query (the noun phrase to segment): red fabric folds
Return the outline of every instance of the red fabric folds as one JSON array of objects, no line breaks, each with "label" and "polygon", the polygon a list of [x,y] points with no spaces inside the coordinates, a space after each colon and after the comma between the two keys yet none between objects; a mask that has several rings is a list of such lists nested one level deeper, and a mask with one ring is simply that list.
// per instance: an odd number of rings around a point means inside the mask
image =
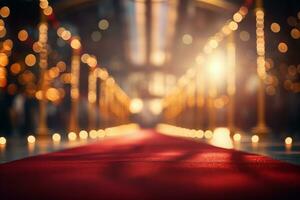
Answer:
[{"label": "red fabric folds", "polygon": [[0,199],[73,199],[137,199],[141,200],[152,199],[278,199],[289,199],[300,195],[300,167],[272,159],[268,157],[214,147],[207,144],[161,135],[151,130],[143,130],[135,134],[105,140],[81,147],[24,159],[0,165]]}]

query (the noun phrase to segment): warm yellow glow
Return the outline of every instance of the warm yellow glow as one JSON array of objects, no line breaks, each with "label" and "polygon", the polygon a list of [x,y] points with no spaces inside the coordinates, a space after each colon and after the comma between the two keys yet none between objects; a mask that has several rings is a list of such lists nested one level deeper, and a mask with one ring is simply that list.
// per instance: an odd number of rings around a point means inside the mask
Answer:
[{"label": "warm yellow glow", "polygon": [[233,140],[236,142],[240,142],[241,140],[241,134],[237,133],[233,135]]},{"label": "warm yellow glow", "polygon": [[152,113],[156,115],[158,115],[162,112],[162,108],[161,101],[160,99],[154,99],[150,101],[149,104],[149,108]]},{"label": "warm yellow glow", "polygon": [[105,136],[106,134],[104,130],[100,129],[97,131],[97,137],[99,137],[100,138]]},{"label": "warm yellow glow", "polygon": [[70,31],[66,30],[65,30],[61,33],[61,37],[62,39],[67,41],[68,40],[72,37],[72,35]]},{"label": "warm yellow glow", "polygon": [[5,6],[0,9],[0,13],[1,17],[6,18],[10,15],[10,11],[9,7]]},{"label": "warm yellow glow", "polygon": [[32,66],[36,64],[36,59],[35,55],[31,54],[28,54],[25,58],[25,62],[27,66]]},{"label": "warm yellow glow", "polygon": [[259,136],[257,135],[253,135],[251,138],[252,143],[258,143],[259,141]]},{"label": "warm yellow glow", "polygon": [[26,41],[28,38],[28,32],[27,31],[23,29],[24,30],[19,31],[18,35],[18,39],[21,41]]},{"label": "warm yellow glow", "polygon": [[192,44],[193,40],[193,37],[189,34],[184,34],[182,37],[182,41],[185,45],[189,45]]},{"label": "warm yellow glow", "polygon": [[29,135],[27,138],[28,143],[32,144],[35,143],[36,139],[33,135]]},{"label": "warm yellow glow", "polygon": [[287,137],[286,139],[285,137],[285,144],[287,145],[291,145],[292,143],[293,142],[291,137]]},{"label": "warm yellow glow", "polygon": [[210,130],[206,130],[204,133],[204,137],[207,139],[211,139],[213,136],[213,132]]},{"label": "warm yellow glow", "polygon": [[224,148],[228,148],[229,149],[233,147],[231,138],[230,137],[230,132],[228,128],[224,128],[222,127],[220,128],[216,128],[214,131],[212,139],[210,142],[212,145]]},{"label": "warm yellow glow", "polygon": [[55,88],[49,88],[48,90],[47,88],[46,94],[46,98],[51,101],[54,102],[58,100],[59,100],[60,95],[58,90]]},{"label": "warm yellow glow", "polygon": [[93,130],[89,131],[89,137],[92,139],[96,139],[98,136],[98,134],[96,130]]},{"label": "warm yellow glow", "polygon": [[286,53],[288,51],[288,47],[286,43],[282,42],[280,44],[279,42],[278,49],[281,53]]},{"label": "warm yellow glow", "polygon": [[77,136],[75,132],[72,132],[68,133],[68,139],[71,141],[75,141],[77,138]]},{"label": "warm yellow glow", "polygon": [[280,32],[281,27],[280,26],[278,23],[273,23],[272,22],[271,27],[272,32],[276,33]]},{"label": "warm yellow glow", "polygon": [[138,98],[135,98],[131,100],[130,104],[130,108],[129,108],[131,113],[138,113],[142,111],[143,107],[143,102],[142,100]]},{"label": "warm yellow glow", "polygon": [[89,56],[87,59],[87,64],[91,67],[96,67],[97,65],[97,60],[95,56]]},{"label": "warm yellow glow", "polygon": [[46,7],[43,11],[46,16],[48,16],[52,15],[53,11],[52,7],[51,6],[47,6],[49,7]]},{"label": "warm yellow glow", "polygon": [[52,140],[55,142],[60,142],[61,140],[61,135],[58,133],[54,133],[52,136]]},{"label": "warm yellow glow", "polygon": [[238,25],[235,21],[231,21],[228,26],[230,30],[234,31],[238,29]]},{"label": "warm yellow glow", "polygon": [[80,49],[81,48],[81,44],[79,40],[80,39],[73,39],[71,42],[71,47],[74,49]]},{"label": "warm yellow glow", "polygon": [[154,51],[153,53],[152,51],[150,58],[152,63],[157,66],[162,65],[165,61],[166,57],[166,53],[163,51]]},{"label": "warm yellow glow", "polygon": [[108,29],[109,27],[109,22],[105,19],[103,19],[99,21],[98,25],[99,29],[104,30]]},{"label": "warm yellow glow", "polygon": [[240,13],[235,13],[233,16],[233,20],[238,23],[242,21],[243,17]]},{"label": "warm yellow glow", "polygon": [[7,142],[5,137],[0,137],[0,145],[5,145],[6,143]]},{"label": "warm yellow glow", "polygon": [[3,50],[7,51],[11,51],[13,47],[13,41],[9,39],[7,39],[3,42],[2,47],[3,45]]},{"label": "warm yellow glow", "polygon": [[210,59],[207,67],[208,71],[209,78],[210,78],[215,81],[220,80],[224,75],[224,60],[221,54],[213,54]]},{"label": "warm yellow glow", "polygon": [[3,67],[7,66],[7,65],[9,61],[8,56],[4,53],[0,53],[0,68],[2,66]]},{"label": "warm yellow glow", "polygon": [[20,64],[19,63],[15,63],[11,65],[10,69],[12,73],[12,74],[16,75],[16,74],[20,73],[20,72],[22,68]]},{"label": "warm yellow glow", "polygon": [[196,137],[200,138],[200,139],[204,137],[204,131],[202,130],[198,130],[196,134]]},{"label": "warm yellow glow", "polygon": [[79,133],[79,138],[84,140],[88,138],[88,132],[84,130],[81,130]]},{"label": "warm yellow glow", "polygon": [[291,31],[291,33],[290,33],[292,38],[295,39],[299,39],[300,37],[300,33],[299,29],[295,28],[294,27]]}]

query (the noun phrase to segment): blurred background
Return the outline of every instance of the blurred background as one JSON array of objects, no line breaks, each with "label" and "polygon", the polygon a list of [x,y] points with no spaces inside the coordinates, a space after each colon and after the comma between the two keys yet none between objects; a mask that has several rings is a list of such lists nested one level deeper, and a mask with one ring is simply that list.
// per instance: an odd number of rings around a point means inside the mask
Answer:
[{"label": "blurred background", "polygon": [[[250,130],[257,124],[257,96],[260,80],[257,74],[257,17],[255,12],[256,2],[249,0],[69,0],[62,1],[56,0],[47,1],[28,0],[1,0],[0,5],[0,44],[1,48],[0,59],[0,136],[8,136],[16,134],[26,135],[37,132],[45,127],[41,126],[40,115],[44,115],[49,132],[64,132],[72,129],[71,123],[74,130],[106,127],[130,121],[137,122],[146,127],[151,127],[162,121],[192,128],[209,129],[209,110],[206,105],[209,88],[202,94],[203,104],[197,102],[199,96],[196,91],[201,90],[201,84],[184,86],[184,91],[194,95],[184,94],[172,97],[176,99],[183,95],[193,97],[183,107],[170,109],[180,109],[178,115],[172,117],[165,113],[167,97],[179,83],[183,74],[190,69],[198,69],[209,64],[209,58],[218,65],[213,73],[190,71],[190,75],[202,76],[208,80],[213,80],[218,91],[212,100],[215,111],[215,126],[226,126],[228,106],[230,99],[227,88],[228,71],[225,66],[227,62],[228,39],[223,36],[229,31],[235,47],[235,93],[234,126],[242,130]],[[263,4],[264,15],[265,77],[263,78],[265,99],[265,123],[273,132],[288,132],[292,134],[299,134],[300,124],[300,59],[299,55],[300,45],[300,2],[296,0],[277,1],[265,0]],[[116,104],[106,97],[105,106],[111,106],[111,115],[103,108],[101,113],[101,91],[107,91],[98,84],[93,88],[93,79],[89,76],[93,67],[99,69],[96,75],[105,80],[105,76],[114,77],[110,81],[117,85],[115,89],[108,89],[108,93],[116,92],[116,100],[120,96],[120,106],[125,112],[118,113],[120,109],[114,109]],[[76,55],[81,57],[80,69],[74,74],[72,68]],[[41,22],[47,24],[47,42],[43,43]],[[43,60],[47,59],[46,72],[46,81],[42,81],[42,72]],[[73,99],[71,93],[72,87],[78,87],[79,95]],[[224,29],[224,25],[229,23],[230,30]],[[76,86],[74,75],[80,81]],[[77,46],[80,46],[80,53],[76,54]],[[202,82],[203,88],[207,86],[206,82]]]}]

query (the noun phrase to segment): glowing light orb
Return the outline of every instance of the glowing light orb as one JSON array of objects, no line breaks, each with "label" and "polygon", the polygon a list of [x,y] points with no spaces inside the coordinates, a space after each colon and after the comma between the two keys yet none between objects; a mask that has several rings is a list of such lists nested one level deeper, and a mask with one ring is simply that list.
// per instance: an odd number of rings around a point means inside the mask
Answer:
[{"label": "glowing light orb", "polygon": [[285,137],[285,144],[287,145],[291,145],[293,141],[291,137],[287,137],[286,139]]},{"label": "glowing light orb", "polygon": [[77,136],[75,132],[72,132],[68,133],[68,139],[71,141],[75,141],[77,138]]},{"label": "glowing light orb", "polygon": [[0,137],[0,145],[5,145],[6,143],[7,142],[5,137]]},{"label": "glowing light orb", "polygon": [[61,137],[60,134],[56,133],[55,132],[52,136],[52,140],[55,142],[60,142],[61,141]]},{"label": "glowing light orb", "polygon": [[29,135],[27,138],[28,143],[32,144],[36,142],[36,138],[32,135]]},{"label": "glowing light orb", "polygon": [[259,141],[259,136],[255,135],[254,134],[251,138],[252,143],[258,143]]}]

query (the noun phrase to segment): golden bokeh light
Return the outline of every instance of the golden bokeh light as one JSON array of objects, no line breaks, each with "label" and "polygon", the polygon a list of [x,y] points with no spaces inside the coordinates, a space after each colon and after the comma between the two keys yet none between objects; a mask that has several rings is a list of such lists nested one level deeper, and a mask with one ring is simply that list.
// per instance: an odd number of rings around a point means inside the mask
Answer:
[{"label": "golden bokeh light", "polygon": [[79,40],[80,39],[75,38],[77,39],[73,39],[71,42],[71,47],[74,49],[80,49],[81,48],[81,44]]},{"label": "golden bokeh light", "polygon": [[300,37],[300,33],[299,29],[295,28],[293,28],[290,33],[292,38],[295,39],[299,39]]},{"label": "golden bokeh light", "polygon": [[77,136],[75,132],[69,132],[68,135],[68,139],[71,141],[75,141],[77,138]]},{"label": "golden bokeh light", "polygon": [[6,36],[6,32],[7,32],[5,27],[3,27],[0,31],[0,38],[2,38]]},{"label": "golden bokeh light", "polygon": [[51,6],[47,6],[43,11],[43,13],[47,16],[48,16],[52,15],[53,11],[53,10]]},{"label": "golden bokeh light", "polygon": [[61,135],[58,133],[54,133],[52,136],[52,140],[55,142],[60,142],[61,140]]},{"label": "golden bokeh light", "polygon": [[28,38],[28,32],[24,29],[22,30],[20,30],[18,34],[18,39],[21,41],[26,41]]},{"label": "golden bokeh light", "polygon": [[89,131],[89,137],[92,139],[96,139],[98,136],[98,134],[96,130],[93,130]]},{"label": "golden bokeh light", "polygon": [[32,135],[29,135],[27,138],[27,142],[31,144],[35,143],[36,142],[36,138]]},{"label": "golden bokeh light", "polygon": [[285,144],[287,145],[291,145],[293,141],[291,137],[286,137],[285,140]]},{"label": "golden bokeh light", "polygon": [[288,47],[286,43],[282,42],[280,44],[279,42],[278,48],[279,52],[284,53],[286,53],[288,51]]},{"label": "golden bokeh light", "polygon": [[99,21],[98,26],[100,30],[107,30],[109,28],[109,24],[108,20],[104,19],[103,19]]},{"label": "golden bokeh light", "polygon": [[81,130],[79,133],[79,138],[82,140],[86,140],[88,137],[88,132],[84,130]]},{"label": "golden bokeh light", "polygon": [[26,65],[32,67],[30,66],[34,66],[36,63],[36,56],[32,54],[28,54],[25,58],[25,63]]},{"label": "golden bokeh light", "polygon": [[54,88],[49,88],[48,90],[47,88],[46,94],[46,98],[51,101],[54,102],[58,101],[60,98],[60,94],[58,89]]},{"label": "golden bokeh light", "polygon": [[131,113],[135,114],[141,112],[143,108],[144,105],[142,100],[139,98],[135,98],[131,100],[130,104],[130,108],[129,108]]},{"label": "golden bokeh light", "polygon": [[15,75],[21,72],[22,67],[21,66],[19,63],[15,63],[11,65],[10,69],[11,73]]},{"label": "golden bokeh light", "polygon": [[10,11],[9,7],[5,6],[0,9],[0,13],[1,17],[6,18],[10,15]]},{"label": "golden bokeh light", "polygon": [[213,132],[210,130],[206,130],[204,133],[204,137],[207,139],[211,139],[213,136]]},{"label": "golden bokeh light", "polygon": [[7,51],[11,51],[13,47],[13,41],[9,39],[7,39],[3,42],[2,47],[3,45],[3,50]]},{"label": "golden bokeh light", "polygon": [[228,26],[230,30],[234,31],[238,29],[238,25],[235,21],[231,21]]},{"label": "golden bokeh light", "polygon": [[99,129],[97,132],[97,136],[98,138],[105,137],[106,133],[103,129]]},{"label": "golden bokeh light", "polygon": [[243,17],[240,13],[235,13],[233,16],[233,20],[238,23],[242,21]]},{"label": "golden bokeh light", "polygon": [[5,137],[0,137],[0,145],[5,145],[7,141]]},{"label": "golden bokeh light", "polygon": [[259,136],[257,135],[253,135],[251,138],[252,143],[258,143],[259,141]]},{"label": "golden bokeh light", "polygon": [[270,27],[272,32],[276,33],[280,32],[281,28],[279,24],[274,22],[275,23],[272,23]]},{"label": "golden bokeh light", "polygon": [[4,67],[8,65],[7,64],[9,63],[9,60],[7,54],[3,53],[0,53],[0,67]]},{"label": "golden bokeh light", "polygon": [[236,132],[233,136],[233,140],[236,142],[240,142],[242,137],[241,138],[241,134],[237,133]]},{"label": "golden bokeh light", "polygon": [[185,34],[182,36],[182,40],[183,44],[188,45],[192,44],[193,42],[193,37],[189,34]]}]

